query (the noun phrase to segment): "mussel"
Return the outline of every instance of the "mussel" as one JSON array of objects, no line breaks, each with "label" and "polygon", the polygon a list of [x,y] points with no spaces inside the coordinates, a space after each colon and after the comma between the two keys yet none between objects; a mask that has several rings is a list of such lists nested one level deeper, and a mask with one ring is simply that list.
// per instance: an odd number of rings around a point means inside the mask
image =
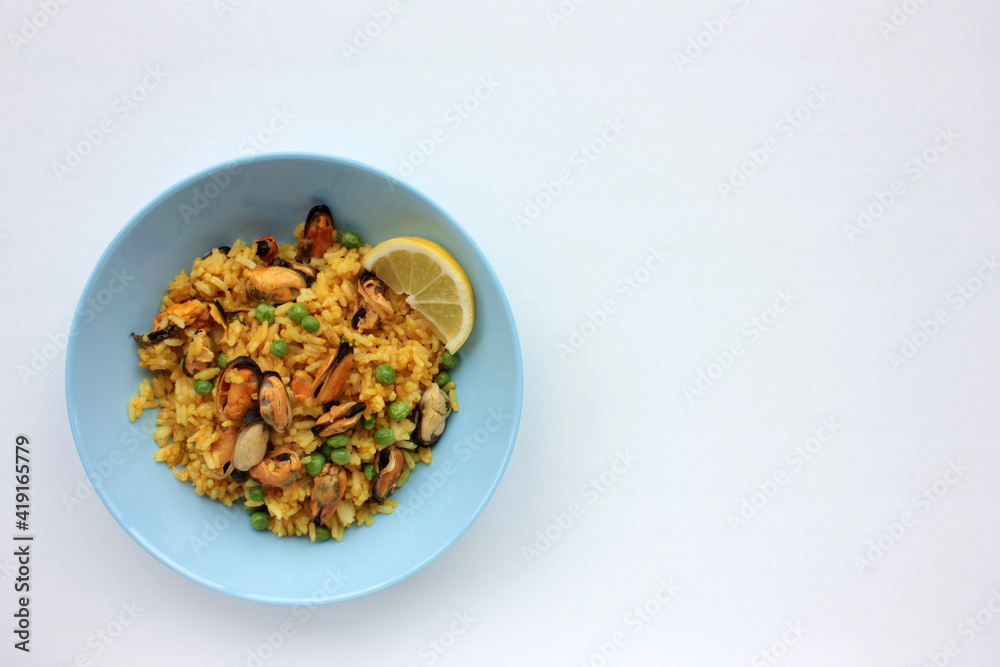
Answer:
[{"label": "mussel", "polygon": [[255,254],[258,259],[266,265],[271,265],[277,257],[278,253],[278,245],[275,238],[270,235],[265,235],[255,242]]},{"label": "mussel", "polygon": [[247,291],[250,296],[257,300],[275,304],[279,304],[294,300],[298,295],[299,291],[307,287],[306,277],[300,272],[290,268],[279,266],[270,266],[247,269],[244,274],[247,281]]},{"label": "mussel", "polygon": [[248,471],[263,460],[269,440],[269,435],[267,427],[259,412],[251,411],[246,414],[236,436],[232,459],[233,466],[239,471]]},{"label": "mussel", "polygon": [[312,384],[312,395],[316,403],[323,404],[336,400],[343,388],[353,364],[353,347],[345,341],[340,343],[336,352],[331,355],[317,374]]},{"label": "mussel", "polygon": [[293,414],[293,408],[286,389],[278,373],[268,370],[261,375],[258,392],[259,400],[259,410],[264,421],[278,432],[284,432],[291,422]]},{"label": "mussel", "polygon": [[425,391],[422,396],[414,418],[416,426],[412,436],[417,443],[423,446],[430,446],[436,443],[445,430],[446,423],[451,411],[450,403],[447,396],[438,384],[432,383]]},{"label": "mussel", "polygon": [[302,467],[298,455],[290,449],[282,448],[274,450],[271,454],[249,469],[250,476],[265,485],[284,487],[289,485],[296,480]]},{"label": "mussel", "polygon": [[347,431],[360,420],[367,406],[362,402],[349,402],[344,404],[332,406],[329,410],[318,418],[312,428],[313,434],[321,438],[326,438]]},{"label": "mussel", "polygon": [[321,204],[314,207],[308,212],[302,236],[299,242],[299,247],[303,255],[312,258],[321,258],[332,244],[334,236],[334,229],[332,213],[328,206]]},{"label": "mussel", "polygon": [[219,377],[216,387],[215,404],[217,410],[223,420],[238,420],[244,417],[255,405],[254,394],[258,392],[261,372],[259,367],[250,357],[242,356],[229,362]]},{"label": "mussel", "polygon": [[295,397],[300,403],[305,401],[308,398],[312,397],[312,387],[313,379],[308,373],[302,370],[297,370],[293,372],[290,384],[290,387]]},{"label": "mussel", "polygon": [[144,345],[154,344],[172,337],[183,329],[191,328],[200,329],[215,323],[227,327],[226,314],[217,300],[207,303],[193,299],[170,305],[157,315],[154,319],[152,332],[142,335],[131,333],[132,338]]},{"label": "mussel", "polygon": [[277,267],[281,267],[294,270],[301,274],[306,281],[307,285],[311,285],[317,278],[319,274],[319,269],[308,263],[294,260],[287,260],[279,258],[274,261],[273,265]]},{"label": "mussel", "polygon": [[373,272],[365,271],[359,276],[356,296],[354,302],[355,313],[352,318],[351,325],[360,332],[377,327],[382,319],[390,318],[393,313],[392,305],[385,296],[385,285]]},{"label": "mussel", "polygon": [[216,479],[225,479],[234,469],[232,460],[239,428],[234,425],[222,430],[218,438],[210,447],[209,451],[216,465],[207,465],[208,475]]},{"label": "mussel", "polygon": [[342,467],[331,464],[327,464],[321,474],[315,477],[310,500],[310,507],[314,522],[318,525],[327,524],[334,514],[337,504],[345,493],[347,481],[346,471]]},{"label": "mussel", "polygon": [[391,445],[379,451],[376,457],[376,476],[373,482],[371,491],[373,499],[380,503],[384,501],[396,484],[405,467],[405,461],[402,453],[396,446]]},{"label": "mussel", "polygon": [[215,361],[215,343],[206,329],[198,329],[191,338],[186,349],[182,367],[185,374],[191,377],[207,368]]}]

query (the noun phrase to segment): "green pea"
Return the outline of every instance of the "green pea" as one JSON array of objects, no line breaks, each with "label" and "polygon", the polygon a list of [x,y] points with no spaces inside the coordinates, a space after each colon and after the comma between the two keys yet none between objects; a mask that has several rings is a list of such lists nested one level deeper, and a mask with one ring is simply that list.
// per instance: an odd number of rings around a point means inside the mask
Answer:
[{"label": "green pea", "polygon": [[396,374],[393,368],[388,364],[381,364],[376,367],[374,374],[377,381],[383,385],[390,385],[394,383],[396,378]]},{"label": "green pea", "polygon": [[290,306],[287,312],[287,316],[294,322],[299,323],[308,315],[308,311],[302,304],[295,303]]},{"label": "green pea", "polygon": [[259,506],[253,506],[253,507],[246,505],[244,505],[244,509],[247,514],[251,515],[257,512],[261,509]]},{"label": "green pea", "polygon": [[350,452],[344,448],[336,448],[331,451],[330,456],[331,462],[337,465],[346,465],[350,459]]},{"label": "green pea", "polygon": [[275,307],[269,304],[262,303],[257,306],[255,310],[255,315],[258,321],[263,322],[273,323],[274,321]]},{"label": "green pea", "polygon": [[264,499],[264,495],[265,495],[263,487],[259,486],[250,487],[247,491],[247,496],[250,501],[255,502],[262,502]]},{"label": "green pea", "polygon": [[269,515],[267,512],[257,511],[250,515],[250,519],[249,520],[251,528],[259,531],[264,530],[268,527],[269,519]]},{"label": "green pea", "polygon": [[325,541],[330,539],[331,535],[330,531],[325,527],[317,527],[315,530],[315,541],[320,542]]},{"label": "green pea", "polygon": [[374,463],[369,463],[364,465],[364,475],[369,481],[373,480],[376,476],[376,469]]},{"label": "green pea", "polygon": [[347,446],[349,442],[349,436],[345,433],[341,433],[327,438],[324,446],[332,450],[338,448],[342,448]]},{"label": "green pea", "polygon": [[288,351],[288,344],[284,340],[278,339],[272,343],[271,352],[274,356],[281,357],[285,356]]},{"label": "green pea", "polygon": [[444,371],[440,371],[434,378],[434,382],[440,386],[443,386],[449,383],[451,380],[450,374]]},{"label": "green pea", "polygon": [[458,362],[458,357],[448,352],[445,352],[442,358],[441,362],[444,367],[448,369],[454,369]]},{"label": "green pea", "polygon": [[394,442],[395,438],[393,431],[389,428],[380,428],[374,433],[374,438],[377,443],[381,445],[388,445]]},{"label": "green pea", "polygon": [[198,380],[194,382],[194,391],[198,394],[203,396],[209,394],[212,390],[214,385],[212,381],[206,380]]},{"label": "green pea", "polygon": [[370,430],[374,428],[376,424],[376,418],[374,414],[364,420],[363,424],[363,428]]},{"label": "green pea", "polygon": [[321,473],[326,461],[325,456],[321,453],[315,451],[309,455],[309,460],[305,467],[306,471],[310,476],[315,477]]},{"label": "green pea", "polygon": [[310,315],[304,316],[301,321],[301,325],[304,330],[310,333],[314,333],[318,331],[320,327],[320,323],[318,319]]},{"label": "green pea", "polygon": [[390,419],[397,421],[401,421],[407,417],[409,413],[409,409],[405,402],[396,400],[388,406],[387,413]]},{"label": "green pea", "polygon": [[219,353],[216,357],[215,361],[218,367],[223,368],[227,365],[228,361],[228,356],[224,353]]},{"label": "green pea", "polygon": [[344,231],[341,236],[341,244],[347,248],[357,248],[361,246],[361,238],[357,233],[350,231]]}]

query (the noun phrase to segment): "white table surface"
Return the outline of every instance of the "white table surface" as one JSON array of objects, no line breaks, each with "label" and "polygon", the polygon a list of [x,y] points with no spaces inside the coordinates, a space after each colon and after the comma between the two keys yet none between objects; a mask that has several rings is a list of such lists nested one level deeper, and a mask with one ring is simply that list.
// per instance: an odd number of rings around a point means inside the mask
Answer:
[{"label": "white table surface", "polygon": [[[208,0],[156,3],[5,0],[0,9],[0,263],[4,300],[0,509],[11,516],[15,436],[31,437],[33,462],[30,654],[14,650],[15,570],[10,548],[1,550],[2,665],[751,665],[1000,665],[1000,571],[997,330],[1000,133],[996,2],[842,1],[603,2],[558,0],[506,2],[283,2]],[[91,267],[123,224],[160,191],[204,167],[254,151],[313,151],[346,156],[396,173],[430,195],[463,224],[494,264],[518,322],[524,359],[524,410],[513,458],[491,503],[463,538],[427,568],[399,584],[360,599],[309,610],[245,602],[202,588],[159,563],[129,538],[92,493],[75,450],[64,409],[64,332]],[[435,150],[415,167],[402,162],[422,144]],[[90,141],[94,150],[67,164],[69,147]],[[366,24],[375,37],[346,50]],[[0,537],[16,533],[9,515]],[[86,498],[67,508],[66,493]]]}]

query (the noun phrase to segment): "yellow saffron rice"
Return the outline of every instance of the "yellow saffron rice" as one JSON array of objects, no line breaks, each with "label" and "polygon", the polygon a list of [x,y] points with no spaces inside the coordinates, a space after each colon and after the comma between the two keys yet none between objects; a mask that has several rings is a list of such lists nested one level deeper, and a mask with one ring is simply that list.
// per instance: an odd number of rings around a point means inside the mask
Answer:
[{"label": "yellow saffron rice", "polygon": [[[243,356],[251,357],[263,371],[276,371],[288,388],[294,372],[301,369],[313,377],[343,340],[354,347],[354,362],[339,401],[360,401],[365,404],[364,419],[376,416],[376,428],[368,430],[359,423],[349,434],[346,492],[326,526],[334,539],[341,540],[345,528],[355,524],[372,525],[375,513],[391,513],[397,504],[389,498],[380,504],[371,499],[372,483],[363,472],[384,446],[373,441],[374,430],[385,427],[393,429],[397,443],[409,441],[415,425],[410,419],[390,421],[385,410],[392,401],[403,400],[412,412],[440,369],[444,346],[420,316],[407,305],[403,297],[385,290],[395,313],[373,330],[358,334],[350,325],[361,262],[370,245],[351,250],[335,242],[323,257],[310,260],[320,273],[313,284],[300,292],[295,301],[276,306],[273,323],[258,321],[253,312],[259,302],[248,295],[244,271],[260,264],[253,247],[237,240],[227,254],[216,248],[204,259],[195,259],[189,273],[182,270],[169,285],[160,309],[193,299],[208,303],[217,299],[230,318],[227,327],[211,327],[216,350],[230,360]],[[270,518],[267,528],[278,535],[317,535],[309,501],[314,481],[303,468],[287,487],[265,486],[263,502],[250,501],[247,490],[260,484],[250,476],[240,483],[229,477],[217,480],[208,471],[218,464],[210,450],[225,424],[214,407],[214,390],[203,396],[194,391],[195,380],[216,381],[222,371],[216,363],[188,378],[181,367],[186,346],[194,332],[191,327],[168,339],[138,349],[140,365],[153,373],[152,380],[144,380],[128,405],[129,420],[134,421],[145,409],[159,407],[154,438],[158,447],[154,459],[169,466],[178,480],[193,485],[195,492],[228,505],[242,499],[248,507],[265,506]],[[325,443],[310,430],[324,410],[310,398],[294,402],[292,425],[282,434],[271,428],[268,452],[284,447],[304,458]],[[321,323],[318,332],[310,333],[287,316],[292,303],[302,304]],[[406,467],[396,486],[402,486],[417,462],[431,463],[430,448],[403,449]],[[385,387],[376,381],[374,371],[379,364],[389,364],[396,372],[395,382]],[[282,358],[271,354],[272,343],[279,339],[287,342],[288,352]],[[296,245],[279,245],[279,257],[296,259]]]}]

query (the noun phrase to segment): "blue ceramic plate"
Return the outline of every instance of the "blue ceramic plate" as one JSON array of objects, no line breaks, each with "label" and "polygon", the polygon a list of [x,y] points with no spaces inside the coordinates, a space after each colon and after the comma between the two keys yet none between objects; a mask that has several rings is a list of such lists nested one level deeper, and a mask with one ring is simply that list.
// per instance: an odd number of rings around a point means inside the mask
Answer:
[{"label": "blue ceramic plate", "polygon": [[[521,353],[513,317],[499,281],[480,249],[452,218],[423,194],[376,169],[348,160],[313,154],[272,154],[221,164],[191,177],[166,191],[138,213],[111,242],[88,280],[76,310],[67,357],[66,383],[69,418],[80,458],[101,499],[123,528],[147,551],[175,571],[211,589],[245,599],[280,604],[313,604],[349,599],[379,590],[412,574],[440,555],[468,529],[494,493],[512,452],[520,416],[522,393]],[[378,516],[373,526],[351,527],[341,542],[316,543],[252,530],[240,503],[231,508],[197,495],[191,485],[177,481],[168,466],[154,462],[153,424],[156,411],[148,411],[133,425],[127,421],[127,402],[148,372],[138,366],[136,347],[128,333],[148,331],[168,282],[182,269],[189,270],[194,258],[238,238],[248,242],[270,233],[281,242],[293,242],[292,230],[312,205],[330,204],[340,230],[354,230],[371,245],[396,236],[421,236],[440,243],[464,267],[474,288],[477,323],[460,353],[461,363],[455,372],[461,406],[435,448],[433,465],[417,467],[407,483],[391,497],[400,504],[393,515]]]}]

